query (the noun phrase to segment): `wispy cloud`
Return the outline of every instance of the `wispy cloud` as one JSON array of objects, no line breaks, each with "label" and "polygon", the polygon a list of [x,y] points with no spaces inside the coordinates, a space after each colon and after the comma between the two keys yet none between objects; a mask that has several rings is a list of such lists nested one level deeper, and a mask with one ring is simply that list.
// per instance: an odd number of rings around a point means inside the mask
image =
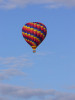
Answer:
[{"label": "wispy cloud", "polygon": [[69,90],[75,90],[75,85],[71,86],[66,87],[68,86],[64,87]]},{"label": "wispy cloud", "polygon": [[23,72],[17,69],[3,69],[5,70],[0,70],[0,80],[5,80],[9,79],[14,76],[25,76],[27,75]]},{"label": "wispy cloud", "polygon": [[71,93],[63,93],[59,92],[61,93],[56,93],[56,95],[51,98],[47,99],[48,100],[75,100],[75,94]]},{"label": "wispy cloud", "polygon": [[51,89],[47,90],[39,89],[35,89],[27,88],[19,86],[15,86],[6,84],[0,84],[0,94],[4,96],[4,97],[8,96],[9,97],[15,98],[15,97],[19,99],[20,97],[22,100],[25,99],[23,100],[28,99],[32,99],[30,98],[34,97],[38,98],[38,99],[39,100],[39,98],[40,96],[40,98],[43,97],[44,99],[45,100],[75,100],[75,93],[71,93],[59,92],[55,90],[49,90]]},{"label": "wispy cloud", "polygon": [[19,7],[25,7],[30,4],[45,4],[47,7],[52,8],[66,7],[75,7],[75,0],[0,0],[0,8],[11,9]]},{"label": "wispy cloud", "polygon": [[8,98],[0,97],[0,100],[10,100]]},{"label": "wispy cloud", "polygon": [[40,56],[45,56],[54,54],[54,52],[49,52],[45,51],[47,52],[37,52],[36,54]]},{"label": "wispy cloud", "polygon": [[25,99],[35,97],[39,97],[43,96],[44,97],[48,95],[54,95],[55,93],[55,91],[54,90],[50,90],[36,89],[32,89],[23,87],[15,86],[10,85],[0,84],[0,94],[4,96],[10,96],[18,98]]},{"label": "wispy cloud", "polygon": [[26,74],[26,73],[22,71],[23,68],[32,66],[32,61],[26,57],[24,56],[20,56],[16,57],[0,57],[0,80],[6,80],[11,78],[15,76],[22,76],[23,77],[24,76],[25,78]]},{"label": "wispy cloud", "polygon": [[17,66],[18,68],[21,67],[19,68],[25,67],[32,66],[32,62],[27,58],[23,56],[20,56],[16,57],[4,57],[6,58],[0,57],[0,67],[11,67],[9,68],[14,67],[16,68]]}]

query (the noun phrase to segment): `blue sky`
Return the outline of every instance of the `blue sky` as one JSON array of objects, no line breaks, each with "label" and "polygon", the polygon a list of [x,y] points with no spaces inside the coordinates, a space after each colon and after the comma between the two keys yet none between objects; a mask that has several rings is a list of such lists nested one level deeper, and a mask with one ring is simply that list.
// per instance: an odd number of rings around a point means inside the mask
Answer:
[{"label": "blue sky", "polygon": [[[37,0],[8,0],[0,0],[0,100],[75,100],[75,0]],[[23,25],[28,22],[40,22],[46,25],[47,29],[47,35],[45,39],[39,46],[36,50],[36,53],[34,54],[31,47],[27,44],[23,38],[22,33],[22,29]]]}]

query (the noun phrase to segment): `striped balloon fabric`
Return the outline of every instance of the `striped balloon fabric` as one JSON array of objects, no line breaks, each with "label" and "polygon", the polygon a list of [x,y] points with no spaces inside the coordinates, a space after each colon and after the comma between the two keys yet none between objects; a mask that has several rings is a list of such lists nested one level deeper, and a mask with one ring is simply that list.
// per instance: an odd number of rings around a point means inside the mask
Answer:
[{"label": "striped balloon fabric", "polygon": [[32,47],[34,53],[35,51],[36,53],[36,49],[39,44],[43,41],[46,36],[47,32],[47,29],[45,25],[39,22],[31,22],[27,23],[23,26],[22,30],[22,34],[26,42]]}]

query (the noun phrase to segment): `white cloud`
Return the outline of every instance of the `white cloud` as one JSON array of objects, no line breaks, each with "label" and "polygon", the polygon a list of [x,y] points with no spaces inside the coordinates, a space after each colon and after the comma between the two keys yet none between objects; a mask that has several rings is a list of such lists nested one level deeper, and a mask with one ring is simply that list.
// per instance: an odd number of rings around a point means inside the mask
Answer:
[{"label": "white cloud", "polygon": [[75,90],[75,86],[69,86],[71,87],[66,87],[66,89],[71,90]]},{"label": "white cloud", "polygon": [[45,56],[54,54],[54,52],[49,52],[45,51],[47,52],[37,52],[36,54],[40,56]]},{"label": "white cloud", "polygon": [[0,69],[1,67],[0,72],[0,80],[6,80],[10,79],[15,76],[20,77],[25,77],[28,75],[26,73],[22,71],[25,67],[31,67],[32,65],[32,61],[29,61],[31,60],[27,57],[23,55],[24,56],[12,57],[0,57]]},{"label": "white cloud", "polygon": [[75,100],[75,93],[68,93],[58,92],[56,91],[55,95],[44,100]]},{"label": "white cloud", "polygon": [[19,75],[25,75],[25,73],[19,70],[15,69],[5,69],[7,70],[3,70],[6,74],[10,76]]},{"label": "white cloud", "polygon": [[0,80],[5,80],[9,79],[14,76],[24,76],[25,78],[26,74],[25,73],[17,69],[3,69],[5,70],[0,70]]},{"label": "white cloud", "polygon": [[0,100],[10,100],[8,98],[0,97]]},{"label": "white cloud", "polygon": [[41,99],[41,97],[44,98],[43,100],[71,100],[75,100],[75,93],[71,93],[59,92],[55,90],[49,90],[51,89],[47,90],[39,89],[35,89],[27,88],[19,86],[15,86],[6,84],[0,84],[0,95],[3,95],[4,97],[9,96],[7,97],[12,97],[13,99],[16,98],[15,100],[21,98],[21,100],[31,99],[32,97],[36,97],[37,99],[38,100],[39,100],[39,98],[40,96],[40,100],[41,100],[43,99]]},{"label": "white cloud", "polygon": [[14,97],[24,99],[24,100],[28,98],[28,99],[34,97],[39,97],[43,96],[44,97],[48,95],[54,95],[55,91],[54,90],[50,90],[36,89],[32,89],[23,87],[15,86],[10,85],[0,84],[0,94],[4,96],[8,96],[11,97],[9,96]]},{"label": "white cloud", "polygon": [[17,76],[18,78],[18,76],[22,77],[26,77],[27,74],[26,73],[22,71],[25,67],[31,67],[32,65],[32,61],[29,61],[31,60],[27,57],[23,55],[24,56],[12,57],[0,57],[0,69],[1,67],[0,72],[0,80],[7,80],[15,76]]},{"label": "white cloud", "polygon": [[20,56],[16,57],[4,57],[6,58],[0,57],[0,67],[11,67],[9,68],[14,67],[16,68],[19,67],[17,68],[21,67],[19,68],[25,67],[32,66],[32,62],[27,58],[23,56]]},{"label": "white cloud", "polygon": [[51,8],[64,7],[62,6],[69,7],[75,7],[75,0],[0,0],[0,8],[5,8],[10,9],[18,7],[25,7],[30,4],[44,4],[48,7]]}]

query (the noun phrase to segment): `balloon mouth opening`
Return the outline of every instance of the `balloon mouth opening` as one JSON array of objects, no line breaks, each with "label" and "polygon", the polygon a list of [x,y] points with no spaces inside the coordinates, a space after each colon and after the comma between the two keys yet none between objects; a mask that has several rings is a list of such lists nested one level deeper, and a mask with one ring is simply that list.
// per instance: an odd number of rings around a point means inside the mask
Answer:
[{"label": "balloon mouth opening", "polygon": [[33,50],[33,53],[37,52],[35,51],[37,50]]},{"label": "balloon mouth opening", "polygon": [[36,51],[36,46],[32,46],[33,52],[34,54]]}]

